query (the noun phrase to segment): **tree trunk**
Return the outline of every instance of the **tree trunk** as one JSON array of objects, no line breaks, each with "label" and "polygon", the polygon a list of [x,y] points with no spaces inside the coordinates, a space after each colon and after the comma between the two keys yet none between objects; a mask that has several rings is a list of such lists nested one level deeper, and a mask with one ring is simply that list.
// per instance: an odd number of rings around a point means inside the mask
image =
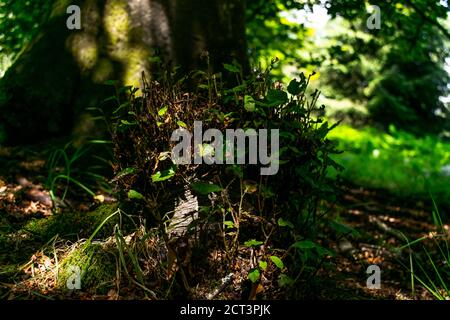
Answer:
[{"label": "tree trunk", "polygon": [[80,0],[71,2],[81,7],[81,30],[70,30],[66,27],[67,13],[67,1],[55,0],[53,11],[38,37],[32,42],[0,82],[0,122],[6,130],[8,141],[14,143],[28,143],[71,132],[77,123],[77,132],[92,131],[92,122],[81,120],[85,108],[97,104],[99,100],[112,94],[102,84],[107,80],[119,80],[121,84],[139,86],[142,71],[151,72],[149,58],[155,52],[160,52],[165,62],[181,67],[183,72],[203,67],[201,53],[209,52],[210,66],[214,71],[220,71],[223,63],[235,59],[247,69],[244,15],[244,0]]}]

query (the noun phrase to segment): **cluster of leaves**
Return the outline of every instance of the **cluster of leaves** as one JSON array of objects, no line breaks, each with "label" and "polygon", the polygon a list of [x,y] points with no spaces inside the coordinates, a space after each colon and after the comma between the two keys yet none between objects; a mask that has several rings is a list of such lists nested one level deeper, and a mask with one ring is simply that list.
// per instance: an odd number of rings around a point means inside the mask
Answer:
[{"label": "cluster of leaves", "polygon": [[[276,128],[280,130],[280,170],[276,175],[263,178],[252,176],[249,167],[244,168],[241,176],[260,181],[256,184],[250,180],[244,180],[244,193],[248,194],[246,202],[255,217],[249,221],[249,228],[253,237],[258,236],[255,240],[245,243],[246,246],[254,246],[268,245],[268,253],[262,256],[258,264],[250,274],[250,280],[255,281],[266,269],[266,263],[271,261],[281,272],[278,279],[280,285],[292,285],[313,275],[332,252],[319,244],[320,233],[319,228],[323,222],[322,201],[333,201],[335,194],[334,182],[327,178],[327,171],[331,166],[340,171],[342,167],[329,157],[338,152],[335,144],[327,139],[327,133],[337,125],[331,125],[321,119],[325,106],[316,106],[320,94],[318,90],[311,92],[307,91],[311,76],[307,77],[301,72],[298,79],[293,79],[285,90],[280,82],[271,83],[256,91],[252,86],[257,80],[250,79],[244,92],[244,107],[247,112],[240,116],[239,125],[245,128]],[[259,230],[255,228],[255,224],[259,226]]]},{"label": "cluster of leaves", "polygon": [[103,202],[104,196],[95,194],[96,189],[100,190],[105,193],[112,192],[106,177],[110,174],[109,161],[111,157],[111,153],[108,147],[110,141],[100,140],[91,140],[83,144],[79,145],[73,142],[67,143],[63,148],[55,148],[51,153],[47,161],[48,174],[46,184],[50,191],[50,195],[54,204],[60,205],[64,204],[67,195],[73,192],[72,187],[78,187],[74,190],[82,190],[98,201]]},{"label": "cluster of leaves", "polygon": [[[255,65],[260,64],[265,68],[269,66],[271,58],[275,56],[281,59],[284,65],[298,68],[308,62],[300,57],[300,51],[305,49],[304,46],[307,30],[304,26],[290,21],[281,14],[293,10],[303,9],[305,4],[300,2],[287,0],[280,0],[268,2],[261,0],[257,1],[249,1],[246,6],[246,18],[247,42],[250,53],[250,57]],[[286,75],[280,70],[273,70],[274,74],[280,77]]]},{"label": "cluster of leaves", "polygon": [[[280,285],[292,285],[313,275],[332,252],[320,245],[319,229],[324,214],[321,206],[324,201],[332,201],[335,194],[334,182],[327,178],[327,168],[342,169],[329,156],[338,152],[335,144],[325,137],[334,127],[321,119],[324,107],[316,105],[320,91],[307,92],[310,77],[301,74],[284,89],[281,83],[271,81],[269,76],[277,60],[273,60],[269,68],[244,77],[240,66],[236,64],[224,64],[228,79],[236,78],[235,85],[230,88],[222,79],[222,75],[199,71],[175,81],[173,72],[167,70],[162,78],[148,83],[143,77],[144,88],[141,96],[136,96],[136,89],[115,87],[116,94],[104,102],[116,101],[116,108],[108,117],[115,150],[115,165],[116,179],[123,197],[134,200],[165,233],[164,224],[173,209],[174,199],[184,192],[187,186],[202,202],[199,220],[192,222],[207,233],[212,233],[221,240],[221,246],[231,267],[242,252],[243,247],[258,254],[253,255],[248,276],[251,283],[256,286],[263,279],[278,280]],[[279,172],[272,176],[260,176],[259,165],[188,165],[177,165],[171,161],[171,134],[178,128],[185,128],[193,133],[193,121],[203,121],[204,131],[208,128],[224,129],[278,129],[280,134]],[[208,153],[209,144],[204,142],[201,149]],[[207,227],[219,224],[219,228]],[[192,82],[197,84],[192,91]]]}]

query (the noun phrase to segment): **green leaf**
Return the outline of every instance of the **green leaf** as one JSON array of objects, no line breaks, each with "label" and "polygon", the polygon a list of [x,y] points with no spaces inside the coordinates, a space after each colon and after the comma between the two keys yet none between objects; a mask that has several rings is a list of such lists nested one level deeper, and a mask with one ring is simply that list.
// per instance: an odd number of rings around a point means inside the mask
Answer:
[{"label": "green leaf", "polygon": [[299,241],[294,243],[292,246],[293,247],[300,249],[312,249],[316,247],[316,244],[314,242],[307,240],[303,240],[305,241]]},{"label": "green leaf", "polygon": [[279,277],[279,283],[280,287],[288,286],[292,286],[295,282],[293,279],[285,274],[281,274]]},{"label": "green leaf", "polygon": [[187,127],[186,123],[180,120],[178,121],[177,122],[178,126],[182,127],[183,128],[187,128]]},{"label": "green leaf", "polygon": [[253,112],[255,109],[256,108],[255,101],[252,96],[248,95],[245,95],[244,98],[244,106],[245,110],[250,111],[248,112]]},{"label": "green leaf", "polygon": [[121,123],[124,125],[126,125],[130,126],[135,125],[138,123],[136,122],[130,122],[126,120],[121,120]]},{"label": "green leaf", "polygon": [[267,269],[268,263],[265,261],[261,260],[260,262],[259,260],[259,267],[263,270],[265,271]]},{"label": "green leaf", "polygon": [[111,101],[116,101],[118,100],[116,96],[111,96],[107,98],[106,98],[100,102],[103,103],[101,104]]},{"label": "green leaf", "polygon": [[264,243],[262,241],[258,241],[254,239],[247,241],[244,243],[245,246],[250,247],[255,247],[259,246]]},{"label": "green leaf", "polygon": [[354,232],[355,230],[352,228],[348,226],[337,221],[333,221],[330,223],[330,227],[333,229],[338,233],[343,234],[350,234]]},{"label": "green leaf", "polygon": [[117,85],[118,83],[119,85],[119,81],[117,80],[108,80],[104,82],[104,85],[113,86]]},{"label": "green leaf", "polygon": [[128,198],[131,199],[144,199],[144,196],[140,193],[134,190],[129,190],[128,194]]},{"label": "green leaf", "polygon": [[120,104],[120,106],[118,108],[114,110],[113,114],[116,114],[121,110],[131,105],[130,104],[129,102],[128,102],[127,102]]},{"label": "green leaf", "polygon": [[175,175],[175,171],[174,168],[170,168],[170,169],[159,171],[151,176],[152,180],[152,182],[159,182],[167,180],[171,178]]},{"label": "green leaf", "polygon": [[294,225],[289,221],[282,219],[284,218],[279,218],[278,221],[278,225],[281,227],[290,227],[288,228],[294,229]]},{"label": "green leaf", "polygon": [[288,97],[287,93],[281,90],[278,90],[272,89],[268,91],[267,98],[268,104],[271,106],[278,106],[283,104],[287,102],[288,101]]},{"label": "green leaf", "polygon": [[237,93],[243,91],[247,88],[247,84],[244,83],[244,84],[239,85],[232,88],[228,90],[225,91],[227,92]]},{"label": "green leaf", "polygon": [[319,245],[316,245],[315,249],[316,249],[318,255],[322,257],[323,256],[327,256],[327,255],[331,256],[335,256],[334,252],[331,251]]},{"label": "green leaf", "polygon": [[265,199],[267,199],[275,196],[275,194],[270,188],[263,185],[261,185],[260,188],[262,197]]},{"label": "green leaf", "polygon": [[248,276],[249,280],[253,283],[257,283],[255,282],[259,281],[260,277],[260,273],[258,269],[255,269],[249,273]]},{"label": "green leaf", "polygon": [[123,177],[133,173],[137,172],[136,168],[132,167],[128,167],[122,170],[115,176],[113,180],[116,180]]},{"label": "green leaf", "polygon": [[210,193],[223,191],[221,187],[214,184],[211,184],[203,182],[195,182],[190,185],[193,190],[200,194],[205,195],[209,194]]},{"label": "green leaf", "polygon": [[338,171],[343,171],[345,168],[341,165],[336,162],[332,159],[328,157],[326,160],[327,164],[329,165]]},{"label": "green leaf", "polygon": [[243,178],[243,172],[242,167],[236,164],[232,164],[234,165],[227,166],[226,169],[226,170],[231,172],[234,175],[240,178]]},{"label": "green leaf", "polygon": [[230,229],[235,227],[233,222],[231,221],[224,221],[223,224],[228,228],[226,229]]},{"label": "green leaf", "polygon": [[284,264],[280,258],[276,256],[271,256],[270,258],[275,265],[281,270],[284,268]]},{"label": "green leaf", "polygon": [[159,116],[163,116],[167,113],[168,109],[168,106],[165,106],[159,110],[158,113]]},{"label": "green leaf", "polygon": [[288,86],[287,89],[288,92],[293,95],[297,95],[301,93],[303,91],[299,88],[301,88],[301,82],[296,79],[293,79]]},{"label": "green leaf", "polygon": [[224,63],[223,65],[225,70],[226,70],[233,73],[240,73],[240,69],[239,67],[235,65],[229,64]]},{"label": "green leaf", "polygon": [[317,136],[321,139],[325,138],[325,137],[328,133],[329,132],[328,123],[329,122],[325,121],[316,132]]}]

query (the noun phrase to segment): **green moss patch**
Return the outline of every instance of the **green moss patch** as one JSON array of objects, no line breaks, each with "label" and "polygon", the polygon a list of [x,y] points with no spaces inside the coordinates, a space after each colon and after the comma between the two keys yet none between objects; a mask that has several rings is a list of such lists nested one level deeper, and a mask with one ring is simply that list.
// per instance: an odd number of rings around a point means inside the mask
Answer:
[{"label": "green moss patch", "polygon": [[114,282],[116,275],[116,260],[114,254],[106,249],[106,247],[99,244],[92,244],[87,246],[85,243],[75,247],[61,262],[58,272],[58,288],[64,291],[70,289],[67,284],[75,274],[74,272],[75,268],[79,268],[81,280],[80,281],[82,290],[93,292],[100,294],[106,294],[110,288],[114,286]]},{"label": "green moss patch", "polygon": [[[79,238],[88,238],[105,219],[116,211],[118,207],[116,203],[112,205],[102,205],[92,212],[86,213],[72,213],[66,212],[54,215],[46,218],[34,219],[30,220],[23,228],[27,231],[38,237],[42,240],[47,241],[56,235],[69,240],[75,240]],[[118,217],[116,216],[108,220],[96,236],[97,237],[108,236],[112,234],[113,227],[118,221]]]}]

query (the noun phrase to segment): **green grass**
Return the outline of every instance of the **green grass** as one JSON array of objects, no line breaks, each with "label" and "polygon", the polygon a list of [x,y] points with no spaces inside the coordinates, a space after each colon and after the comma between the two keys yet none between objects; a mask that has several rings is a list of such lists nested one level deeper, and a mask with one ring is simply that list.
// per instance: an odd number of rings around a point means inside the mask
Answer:
[{"label": "green grass", "polygon": [[[433,196],[431,196],[433,204],[433,220],[437,229],[434,234],[427,235],[413,241],[411,241],[404,235],[405,239],[407,243],[398,249],[402,250],[406,248],[409,249],[409,266],[405,266],[410,273],[412,294],[415,295],[415,280],[421,285],[438,300],[450,300],[450,266],[450,249],[448,231],[442,221],[440,213]],[[422,252],[414,247],[427,241],[432,244],[428,248],[422,245]]]},{"label": "green grass", "polygon": [[[341,125],[329,133],[329,138],[339,142],[339,147],[345,153],[334,156],[335,160],[345,167],[342,176],[358,185],[370,188],[381,188],[403,197],[416,197],[427,198],[430,191],[438,202],[446,205],[450,205],[450,177],[441,173],[442,167],[450,164],[450,144],[434,136],[416,137],[406,132],[398,131],[392,126],[387,133],[368,127],[361,129],[355,129],[346,125]],[[335,176],[337,173],[333,171],[331,175]]]}]

